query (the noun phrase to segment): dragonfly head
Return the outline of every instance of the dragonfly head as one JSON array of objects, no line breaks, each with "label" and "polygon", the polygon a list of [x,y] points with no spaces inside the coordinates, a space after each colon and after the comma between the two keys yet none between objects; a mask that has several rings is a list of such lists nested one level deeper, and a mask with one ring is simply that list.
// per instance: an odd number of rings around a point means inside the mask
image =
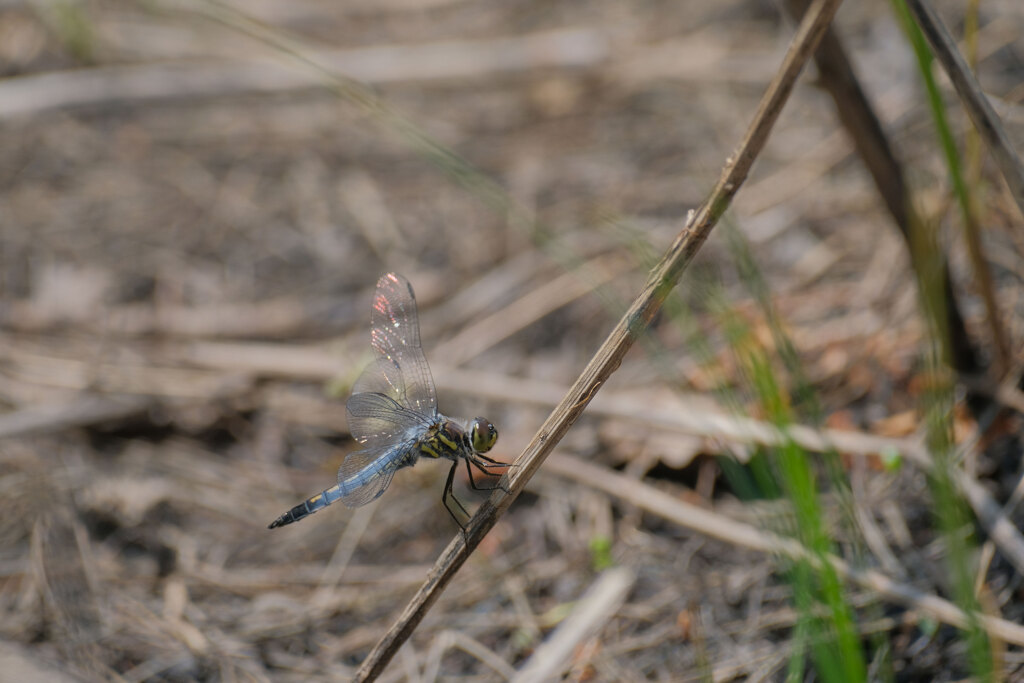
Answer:
[{"label": "dragonfly head", "polygon": [[490,450],[494,445],[498,436],[497,430],[491,422],[481,416],[473,419],[470,425],[470,432],[471,444],[474,451],[478,453],[484,453]]}]

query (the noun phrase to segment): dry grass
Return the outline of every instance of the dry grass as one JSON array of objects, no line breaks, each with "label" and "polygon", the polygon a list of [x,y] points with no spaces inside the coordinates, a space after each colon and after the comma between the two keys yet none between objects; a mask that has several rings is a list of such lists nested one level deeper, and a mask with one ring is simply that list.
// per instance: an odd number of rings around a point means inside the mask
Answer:
[{"label": "dry grass", "polygon": [[[18,680],[336,680],[350,677],[416,590],[457,530],[439,502],[445,469],[426,463],[400,473],[383,499],[355,512],[336,505],[294,526],[268,532],[267,522],[328,484],[348,449],[343,398],[369,356],[369,299],[379,273],[397,269],[417,287],[426,352],[447,413],[488,416],[500,427],[497,458],[518,456],[648,278],[647,256],[665,251],[731,156],[793,33],[773,6],[744,3],[514,3],[478,5],[456,1],[309,2],[252,3],[247,19],[216,5],[7,3],[0,11],[0,160],[0,591],[0,676]],[[582,680],[782,680],[796,644],[799,618],[781,560],[750,539],[773,539],[791,515],[780,499],[740,503],[717,464],[723,455],[742,461],[778,436],[753,400],[712,299],[723,300],[770,352],[776,341],[727,240],[713,233],[682,282],[677,306],[659,317],[558,447],[557,455],[484,539],[383,674],[381,680],[505,679],[515,671],[557,671]],[[843,497],[832,490],[822,498],[838,553],[854,566],[849,594],[873,677],[886,661],[897,680],[952,680],[969,675],[944,572],[942,540],[930,517],[920,397],[929,380],[920,359],[925,334],[905,247],[826,98],[805,74],[728,217],[749,243],[827,417],[825,437],[812,424],[791,434],[808,451],[839,449],[860,531],[846,525]],[[902,159],[922,213],[941,218],[963,314],[979,348],[990,350],[982,298],[974,288],[908,48],[885,4],[849,3],[837,24]],[[956,420],[960,485],[994,544],[971,557],[999,671],[1022,675],[1022,623],[1018,417],[1013,412],[975,422],[962,410]],[[1023,244],[1015,201],[987,161],[982,239],[1011,348],[1019,347]],[[1006,0],[988,5],[981,21],[979,76],[1019,150],[1024,136],[1019,110],[1024,10]],[[972,379],[972,390],[1020,406],[1012,376]],[[283,51],[285,45],[373,88],[327,80]],[[673,500],[702,508],[712,525],[688,524]],[[903,452],[906,466],[889,471],[878,456]],[[953,105],[950,118],[960,134],[970,121]],[[445,148],[485,174],[472,177]],[[460,498],[479,503],[460,481]]]}]

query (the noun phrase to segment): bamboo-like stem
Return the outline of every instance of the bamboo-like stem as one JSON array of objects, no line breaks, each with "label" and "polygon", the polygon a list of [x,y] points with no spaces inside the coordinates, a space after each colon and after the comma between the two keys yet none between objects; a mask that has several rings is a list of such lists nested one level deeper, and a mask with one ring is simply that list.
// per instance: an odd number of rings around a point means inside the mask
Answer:
[{"label": "bamboo-like stem", "polygon": [[[918,0],[906,2],[907,8],[956,88],[978,132],[995,158],[1024,218],[1024,168],[1009,142],[997,116],[992,109],[968,65],[938,17],[928,5]],[[996,377],[1001,379],[1010,367],[1010,347],[997,304],[993,279],[983,253],[977,209],[961,172],[957,153],[940,106],[935,117],[948,159],[953,189],[961,208],[965,240],[979,290],[985,306],[994,352],[994,368]]]},{"label": "bamboo-like stem", "polygon": [[[849,134],[878,191],[907,245],[914,271],[919,272],[925,267],[914,247],[914,232],[923,222],[904,177],[903,168],[883,127],[856,74],[838,33],[831,27],[826,33],[815,55],[820,84],[834,100],[838,119]],[[937,275],[946,324],[942,342],[951,365],[961,375],[980,375],[984,368],[967,330],[954,289],[948,266],[944,261],[940,266],[941,272]],[[809,0],[787,0],[787,6],[792,16],[799,19],[805,12]],[[975,400],[976,394],[971,392],[968,396],[968,404],[976,414],[987,406],[987,401]]]},{"label": "bamboo-like stem", "polygon": [[907,6],[932,48],[934,54],[948,75],[974,125],[997,164],[1019,209],[1021,217],[1024,218],[1024,165],[1010,142],[998,116],[992,107],[967,63],[959,52],[953,39],[931,6],[924,0],[906,0]]},{"label": "bamboo-like stem", "polygon": [[356,674],[355,681],[374,680],[413,631],[467,558],[510,505],[602,386],[619,366],[624,355],[651,321],[732,200],[764,146],[771,131],[792,91],[798,75],[814,51],[842,0],[815,0],[804,16],[776,75],[766,92],[737,152],[727,162],[719,180],[699,210],[689,216],[685,226],[651,274],[643,289],[619,321],[570,389],[527,446],[507,475],[508,494],[497,490],[480,508],[467,527],[465,534],[457,535],[438,558],[423,584],[395,622],[372,649]]},{"label": "bamboo-like stem", "polygon": [[[995,354],[995,376],[1001,380],[1011,371],[1012,357],[1010,342],[998,308],[992,274],[982,248],[980,214],[977,202],[970,201],[970,209],[965,212],[964,231],[979,289],[982,294],[987,311],[987,316]],[[982,152],[980,135],[977,130],[969,130],[965,132],[963,180],[966,196],[970,198],[981,196]],[[964,36],[965,48],[964,61],[972,72],[977,68],[977,48],[978,20],[980,0],[970,0],[964,14]]]}]

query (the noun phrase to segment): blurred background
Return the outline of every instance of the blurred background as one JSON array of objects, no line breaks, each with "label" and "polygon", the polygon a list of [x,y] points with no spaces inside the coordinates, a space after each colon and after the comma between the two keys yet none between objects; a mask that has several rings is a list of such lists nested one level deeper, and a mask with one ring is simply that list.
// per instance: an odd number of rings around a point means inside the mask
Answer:
[{"label": "blurred background", "polygon": [[[469,2],[462,0],[178,2],[7,0],[0,7],[0,680],[304,681],[346,679],[399,612],[458,529],[440,502],[447,467],[429,462],[400,472],[382,499],[354,511],[337,504],[296,525],[267,530],[278,514],[332,484],[351,442],[343,407],[353,382],[370,359],[369,320],[374,284],[386,270],[404,273],[418,293],[423,343],[446,415],[490,417],[501,432],[493,456],[514,460],[643,285],[648,272],[717,180],[781,60],[796,24],[773,2]],[[970,256],[920,69],[893,4],[849,1],[835,24],[900,162],[916,206],[948,260],[960,312],[983,365],[972,386],[982,396],[1011,392],[980,415],[966,408],[962,385],[941,385],[908,249],[812,68],[807,69],[747,183],[660,315],[528,488],[468,562],[384,675],[384,680],[503,680],[530,658],[608,568],[628,568],[628,588],[556,669],[573,680],[958,680],[974,675],[1024,676],[1022,650],[848,584],[836,599],[798,564],[682,525],[614,494],[618,476],[760,530],[817,539],[850,562],[1012,623],[1024,618],[1021,574],[973,523],[969,508],[899,453],[922,440],[949,453],[951,468],[981,481],[998,505],[1011,503],[1020,474],[1019,416],[1011,410],[1023,295],[1021,218],[940,70],[933,70],[973,204],[988,286]],[[1020,150],[1024,141],[1024,5],[1014,0],[937,4]],[[743,427],[770,423],[839,430],[849,438],[832,448],[771,444]],[[573,476],[579,462],[599,467],[606,489]],[[460,478],[455,492],[471,509],[483,499]],[[959,522],[935,514],[943,506],[965,510]]]}]

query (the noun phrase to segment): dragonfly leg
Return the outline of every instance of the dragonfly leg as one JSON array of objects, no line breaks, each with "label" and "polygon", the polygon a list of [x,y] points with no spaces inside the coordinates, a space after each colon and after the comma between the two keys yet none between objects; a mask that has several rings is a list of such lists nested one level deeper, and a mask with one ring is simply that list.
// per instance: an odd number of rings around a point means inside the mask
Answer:
[{"label": "dragonfly leg", "polygon": [[480,453],[474,453],[475,457],[487,463],[491,466],[498,467],[507,467],[511,466],[511,463],[507,463],[495,460],[487,456]]},{"label": "dragonfly leg", "polygon": [[[496,475],[488,471],[483,463],[478,462],[474,459],[466,458],[467,468],[471,486],[476,490],[493,490],[500,489],[507,494],[511,492],[505,485],[501,479],[493,486],[478,486],[474,480],[470,463],[486,475],[491,476],[502,476]],[[509,463],[497,463],[507,467]],[[479,454],[474,454],[478,457],[484,457]]]},{"label": "dragonfly leg", "polygon": [[458,465],[458,459],[452,465],[448,475],[442,496],[442,501],[447,510],[464,534],[466,533],[466,528],[455,513],[448,501],[453,501],[463,513],[466,517],[470,517],[469,512],[454,495],[453,488],[454,475]]},{"label": "dragonfly leg", "polygon": [[486,491],[501,489],[508,492],[500,481],[495,486],[478,484],[474,478],[472,466],[477,468],[484,474],[488,476],[496,476],[489,472],[483,465],[466,457],[466,467],[471,487],[475,490]]}]

